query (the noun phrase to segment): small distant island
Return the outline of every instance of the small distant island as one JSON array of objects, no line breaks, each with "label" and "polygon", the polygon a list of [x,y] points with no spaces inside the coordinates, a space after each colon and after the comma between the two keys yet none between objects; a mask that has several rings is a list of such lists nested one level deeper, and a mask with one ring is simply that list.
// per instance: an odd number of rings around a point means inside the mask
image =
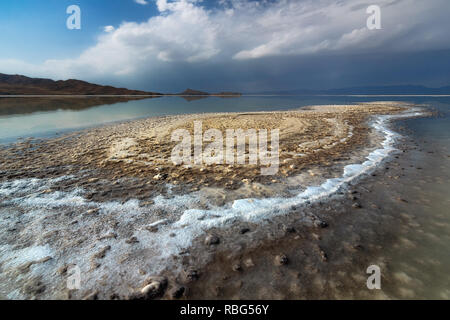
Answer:
[{"label": "small distant island", "polygon": [[0,73],[0,95],[8,96],[21,95],[29,95],[33,96],[46,95],[58,95],[65,96],[76,95],[99,96],[143,96],[147,97],[170,96],[195,96],[199,97],[214,96],[241,96],[241,93],[233,92],[227,92],[211,93],[191,89],[187,89],[180,93],[164,93],[135,90],[99,85],[76,79],[62,80],[55,81],[55,80],[40,78],[32,78],[21,75],[10,75]]},{"label": "small distant island", "polygon": [[196,90],[190,89],[189,88],[184,91],[180,93],[173,95],[184,96],[240,96],[243,94],[236,92],[232,92],[224,91],[217,93],[210,93]]}]

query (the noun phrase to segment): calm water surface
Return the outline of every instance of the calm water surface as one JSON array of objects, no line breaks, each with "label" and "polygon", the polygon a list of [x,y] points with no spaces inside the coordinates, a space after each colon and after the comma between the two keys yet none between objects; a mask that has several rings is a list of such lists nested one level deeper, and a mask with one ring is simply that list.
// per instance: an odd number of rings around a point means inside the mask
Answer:
[{"label": "calm water surface", "polygon": [[399,101],[408,101],[419,103],[450,105],[450,97],[437,98],[417,97],[384,97],[314,96],[242,96],[244,97],[225,98],[213,97],[190,101],[180,97],[164,97],[115,103],[110,101],[106,104],[94,98],[57,98],[53,99],[45,98],[0,98],[0,143],[11,142],[18,138],[39,137],[44,137],[64,132],[115,122],[157,116],[191,113],[220,112],[253,111],[286,110],[317,104],[349,104],[364,101],[394,100]]}]

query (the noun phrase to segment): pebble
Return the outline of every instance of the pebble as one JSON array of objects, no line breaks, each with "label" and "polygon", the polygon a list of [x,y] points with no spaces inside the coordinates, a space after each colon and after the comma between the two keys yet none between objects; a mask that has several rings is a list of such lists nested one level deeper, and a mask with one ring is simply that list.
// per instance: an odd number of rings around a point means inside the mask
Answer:
[{"label": "pebble", "polygon": [[253,260],[250,258],[249,258],[244,261],[244,265],[249,268],[254,266]]},{"label": "pebble", "polygon": [[98,292],[96,291],[93,292],[83,297],[82,300],[97,300],[98,298]]},{"label": "pebble", "polygon": [[137,238],[137,237],[134,236],[130,238],[125,241],[127,244],[132,244],[137,243],[139,242]]},{"label": "pebble", "polygon": [[356,202],[352,204],[352,207],[355,208],[362,208],[361,204],[360,204]]},{"label": "pebble", "polygon": [[322,220],[315,220],[314,223],[315,226],[320,228],[324,228],[328,227],[328,223]]},{"label": "pebble", "polygon": [[110,250],[111,248],[111,246],[107,245],[109,246],[107,246],[103,248],[95,254],[94,253],[93,258],[104,258],[106,254],[106,252]]},{"label": "pebble", "polygon": [[276,264],[281,266],[282,265],[286,265],[288,263],[288,259],[286,255],[282,254],[275,256],[275,262]]},{"label": "pebble", "polygon": [[285,226],[284,228],[285,232],[290,233],[295,233],[296,231],[294,227],[290,226]]},{"label": "pebble", "polygon": [[96,214],[98,213],[100,209],[98,208],[94,208],[96,209],[91,209],[86,212],[88,214]]},{"label": "pebble", "polygon": [[170,294],[171,298],[175,299],[179,299],[180,298],[185,294],[186,290],[187,289],[183,286],[177,285],[171,290]]},{"label": "pebble", "polygon": [[235,264],[232,266],[232,270],[238,272],[242,270],[242,268],[240,264]]},{"label": "pebble", "polygon": [[168,176],[167,174],[163,174],[159,173],[152,178],[155,180],[165,180]]},{"label": "pebble", "polygon": [[140,290],[140,294],[142,295],[142,298],[148,300],[148,299],[152,299],[163,294],[168,283],[167,278],[163,277],[156,276],[152,276],[152,277],[147,278],[144,283],[144,287]]},{"label": "pebble", "polygon": [[205,240],[205,244],[208,245],[216,245],[220,243],[220,238],[215,235],[209,235],[207,236],[206,236]]},{"label": "pebble", "polygon": [[326,262],[327,260],[328,262],[328,257],[326,253],[321,248],[320,250],[320,254],[322,261]]},{"label": "pebble", "polygon": [[183,271],[184,278],[186,281],[187,282],[191,282],[197,280],[199,277],[199,273],[195,268],[191,267],[188,268]]},{"label": "pebble", "polygon": [[244,228],[240,230],[240,234],[244,234],[251,231],[250,230],[249,228]]}]

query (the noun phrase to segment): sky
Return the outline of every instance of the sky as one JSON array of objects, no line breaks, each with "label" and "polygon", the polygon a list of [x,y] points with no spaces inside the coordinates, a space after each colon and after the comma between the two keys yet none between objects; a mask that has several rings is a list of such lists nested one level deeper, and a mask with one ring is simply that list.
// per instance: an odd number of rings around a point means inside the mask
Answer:
[{"label": "sky", "polygon": [[[437,87],[450,85],[450,0],[265,0],[261,1],[249,0],[46,0],[1,0],[0,5],[0,73],[17,74],[62,80],[73,78],[97,83],[157,92],[178,92],[188,88],[212,91],[230,90],[244,92],[254,92],[301,89],[324,89],[363,86],[416,84]],[[81,11],[81,29],[68,30],[66,22],[70,15],[65,12],[70,5],[78,5]],[[380,7],[380,29],[368,29],[367,20],[372,15],[365,10],[374,3]]]}]

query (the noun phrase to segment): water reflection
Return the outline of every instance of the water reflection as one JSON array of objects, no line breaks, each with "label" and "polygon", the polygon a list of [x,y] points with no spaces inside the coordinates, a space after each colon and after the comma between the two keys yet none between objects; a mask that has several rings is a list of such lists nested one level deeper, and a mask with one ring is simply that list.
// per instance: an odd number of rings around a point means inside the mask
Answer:
[{"label": "water reflection", "polygon": [[235,112],[258,111],[285,110],[299,108],[303,106],[318,104],[349,104],[361,102],[385,100],[395,101],[409,101],[415,103],[442,104],[446,105],[450,104],[450,97],[389,97],[321,96],[243,96],[239,97],[193,96],[180,97],[174,96],[166,96],[153,98],[127,97],[26,97],[6,97],[0,98],[0,143],[10,142],[20,137],[44,137],[72,130],[96,126],[113,122],[158,116],[192,113],[219,112]]}]

